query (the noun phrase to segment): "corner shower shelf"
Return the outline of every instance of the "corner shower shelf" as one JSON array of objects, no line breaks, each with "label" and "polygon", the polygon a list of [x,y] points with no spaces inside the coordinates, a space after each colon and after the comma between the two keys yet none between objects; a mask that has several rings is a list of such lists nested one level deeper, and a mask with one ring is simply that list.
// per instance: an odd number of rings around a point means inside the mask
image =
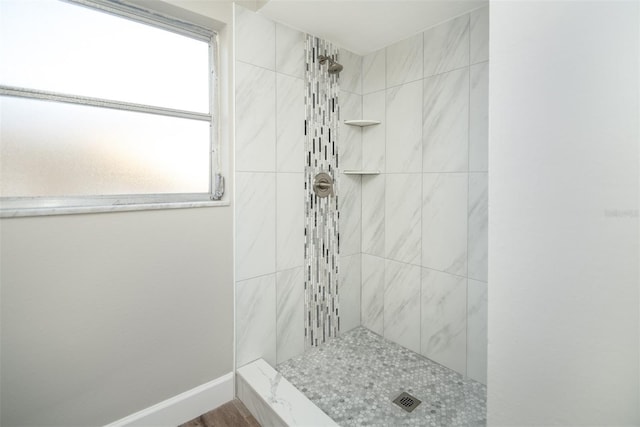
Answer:
[{"label": "corner shower shelf", "polygon": [[344,169],[343,174],[348,175],[379,175],[381,172],[378,170],[345,170]]},{"label": "corner shower shelf", "polygon": [[347,125],[362,127],[363,127],[380,124],[381,122],[382,121],[374,120],[346,120],[343,122]]}]

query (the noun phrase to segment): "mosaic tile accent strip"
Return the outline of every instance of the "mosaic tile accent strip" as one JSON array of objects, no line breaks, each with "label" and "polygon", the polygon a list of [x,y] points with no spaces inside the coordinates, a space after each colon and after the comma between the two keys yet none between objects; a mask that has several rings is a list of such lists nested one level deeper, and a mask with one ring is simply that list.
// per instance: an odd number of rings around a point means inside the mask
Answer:
[{"label": "mosaic tile accent strip", "polygon": [[[478,382],[464,378],[460,374],[381,337],[366,328],[359,327],[319,347],[310,350],[277,366],[277,370],[290,382],[341,426],[431,426],[435,427],[452,426],[486,426],[486,386]],[[404,390],[423,402],[410,414],[392,402]]]},{"label": "mosaic tile accent strip", "polygon": [[[338,49],[327,42],[316,37],[307,35],[305,42],[305,148],[306,152],[305,171],[305,348],[315,347],[338,335],[340,328],[338,282],[339,275],[338,174],[338,140],[339,106],[338,99],[339,90],[337,74],[329,75],[327,71],[327,63],[321,65],[317,56],[324,55],[337,60]],[[324,198],[320,198],[314,194],[313,185],[315,175],[321,172],[329,174],[334,182],[334,194]]]}]

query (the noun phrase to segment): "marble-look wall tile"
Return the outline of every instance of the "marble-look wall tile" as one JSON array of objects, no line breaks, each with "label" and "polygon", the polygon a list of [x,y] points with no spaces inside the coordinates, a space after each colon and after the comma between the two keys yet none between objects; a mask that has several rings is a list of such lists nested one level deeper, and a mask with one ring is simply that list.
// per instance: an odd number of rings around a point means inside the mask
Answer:
[{"label": "marble-look wall tile", "polygon": [[486,282],[488,278],[488,173],[469,173],[468,236],[468,277],[474,279]]},{"label": "marble-look wall tile", "polygon": [[423,131],[423,172],[464,172],[468,170],[469,110],[469,73],[467,68],[438,75],[425,79],[424,84]]},{"label": "marble-look wall tile", "polygon": [[275,70],[275,23],[269,19],[235,4],[235,23],[236,45],[236,59],[248,63],[271,70]]},{"label": "marble-look wall tile", "polygon": [[360,326],[361,312],[361,253],[356,255],[342,256],[340,260],[339,294],[340,314],[340,328],[341,332],[346,332],[356,327]]},{"label": "marble-look wall tile", "polygon": [[363,90],[363,94],[366,94],[386,89],[386,49],[381,49],[371,53],[363,57],[362,78]]},{"label": "marble-look wall tile", "polygon": [[401,173],[422,172],[422,87],[423,83],[421,79],[420,81],[406,84],[387,89],[386,94],[386,173]]},{"label": "marble-look wall tile", "polygon": [[488,290],[487,283],[469,279],[468,284],[467,311],[467,375],[471,378],[484,384],[487,384],[487,348],[488,344],[487,333],[487,304]]},{"label": "marble-look wall tile", "polygon": [[386,88],[413,81],[423,78],[423,41],[422,34],[418,34],[386,47]]},{"label": "marble-look wall tile", "polygon": [[276,131],[276,73],[265,69],[241,62],[236,62],[236,140],[235,159],[237,171],[266,171],[271,172],[275,171]]},{"label": "marble-look wall tile", "polygon": [[362,252],[373,255],[385,257],[385,175],[372,176],[362,176],[362,183]]},{"label": "marble-look wall tile", "polygon": [[338,62],[343,65],[343,69],[339,75],[339,82],[340,90],[360,95],[362,94],[362,56],[356,54],[345,49],[339,49]]},{"label": "marble-look wall tile", "polygon": [[278,73],[276,78],[277,108],[276,114],[277,118],[277,137],[276,142],[277,156],[277,172],[304,172],[304,85],[303,80]]},{"label": "marble-look wall tile", "polygon": [[470,12],[470,63],[473,64],[489,60],[489,6]]},{"label": "marble-look wall tile", "polygon": [[282,24],[276,23],[275,35],[276,57],[276,71],[282,73],[300,78],[304,78],[305,68],[304,58],[305,42],[305,35],[301,32],[290,28]]},{"label": "marble-look wall tile", "polygon": [[469,65],[469,15],[467,14],[424,31],[424,77],[427,77],[449,71]]},{"label": "marble-look wall tile", "polygon": [[421,211],[421,174],[387,174],[386,178],[385,195],[385,258],[397,261],[419,265],[420,261],[421,235],[420,231]]},{"label": "marble-look wall tile", "polygon": [[422,247],[422,266],[466,277],[467,271],[467,173],[428,173],[423,175],[422,237],[422,242],[429,242]]},{"label": "marble-look wall tile", "polygon": [[416,352],[420,353],[420,328],[416,326],[420,324],[420,286],[421,276],[420,267],[388,260],[385,260],[384,320],[384,337]]},{"label": "marble-look wall tile", "polygon": [[276,275],[271,274],[236,283],[236,327],[237,347],[236,354],[237,366],[242,366],[258,358],[263,358],[270,364],[275,367],[276,359]]},{"label": "marble-look wall tile", "polygon": [[340,256],[353,255],[361,252],[361,199],[362,195],[361,184],[361,178],[357,175],[342,175],[339,177],[338,192],[340,217],[339,215]]},{"label": "marble-look wall tile", "polygon": [[276,276],[277,304],[276,320],[277,324],[277,364],[281,363],[304,352],[304,267],[298,267],[293,269],[278,272]]},{"label": "marble-look wall tile", "polygon": [[365,254],[362,254],[362,270],[361,321],[363,326],[382,336],[384,329],[383,318],[385,279],[385,259]]},{"label": "marble-look wall tile", "polygon": [[470,93],[469,130],[469,171],[488,171],[488,107],[489,71],[489,63],[485,62],[474,65],[470,67],[470,84],[471,88]]},{"label": "marble-look wall tile", "polygon": [[276,180],[276,265],[277,271],[302,266],[304,262],[304,200],[305,196],[304,185],[304,173],[278,173]]},{"label": "marble-look wall tile", "polygon": [[466,287],[466,278],[428,269],[422,269],[422,313],[421,323],[422,327],[421,348],[421,354],[464,375],[466,371],[466,306],[467,302]]},{"label": "marble-look wall tile", "polygon": [[386,111],[385,100],[386,96],[384,91],[380,91],[363,96],[363,106],[362,117],[366,119],[379,120],[380,124],[362,128],[362,166],[364,170],[374,170],[385,171],[386,129]]},{"label": "marble-look wall tile", "polygon": [[252,173],[236,172],[236,257],[236,280],[242,280],[276,272],[275,246],[276,238],[276,190],[276,173]]},{"label": "marble-look wall tile", "polygon": [[360,127],[347,125],[343,124],[345,120],[362,119],[362,96],[343,91],[341,90],[339,95],[340,119],[338,138],[339,170],[361,169],[362,165],[362,131]]}]

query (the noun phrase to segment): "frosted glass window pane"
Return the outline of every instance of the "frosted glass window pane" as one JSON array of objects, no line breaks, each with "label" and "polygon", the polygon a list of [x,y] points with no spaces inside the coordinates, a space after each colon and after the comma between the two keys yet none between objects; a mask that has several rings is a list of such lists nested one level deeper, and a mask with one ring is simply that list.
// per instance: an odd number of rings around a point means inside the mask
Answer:
[{"label": "frosted glass window pane", "polygon": [[0,197],[31,196],[68,196],[187,193],[207,193],[209,189],[209,169],[210,149],[209,122],[160,116],[149,114],[19,98],[0,97]]},{"label": "frosted glass window pane", "polygon": [[209,50],[208,43],[88,8],[55,0],[0,0],[0,84],[48,91],[209,113]]}]

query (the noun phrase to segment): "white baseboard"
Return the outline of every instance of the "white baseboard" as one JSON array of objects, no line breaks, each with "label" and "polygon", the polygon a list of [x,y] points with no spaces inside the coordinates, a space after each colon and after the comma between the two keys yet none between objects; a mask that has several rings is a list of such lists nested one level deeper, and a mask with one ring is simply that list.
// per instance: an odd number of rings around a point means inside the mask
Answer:
[{"label": "white baseboard", "polygon": [[170,398],[164,401],[109,424],[105,427],[143,426],[152,427],[174,427],[190,420],[200,415],[218,407],[234,398],[234,374],[231,372],[214,380]]}]

